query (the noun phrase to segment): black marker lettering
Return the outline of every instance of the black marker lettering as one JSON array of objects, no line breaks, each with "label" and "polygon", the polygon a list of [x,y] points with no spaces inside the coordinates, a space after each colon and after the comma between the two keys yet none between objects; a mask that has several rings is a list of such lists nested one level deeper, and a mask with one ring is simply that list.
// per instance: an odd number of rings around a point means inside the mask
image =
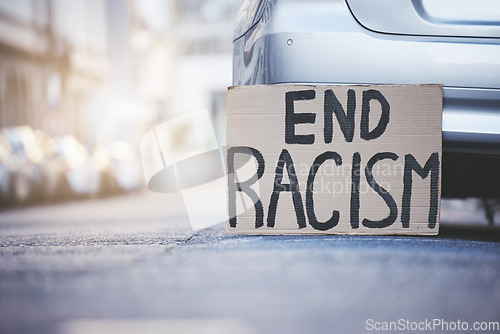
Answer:
[{"label": "black marker lettering", "polygon": [[[382,94],[377,90],[372,89],[363,92],[362,107],[361,123],[360,134],[362,139],[367,140],[372,140],[377,138],[381,136],[384,132],[389,122],[390,110],[390,106],[388,102]],[[374,130],[370,131],[369,128],[369,124],[370,102],[373,98],[374,99],[378,100],[381,105],[382,112],[381,117],[378,124]]]},{"label": "black marker lettering", "polygon": [[439,156],[437,152],[433,152],[422,169],[421,166],[410,153],[405,156],[405,163],[403,183],[403,194],[401,219],[403,228],[409,228],[412,185],[412,171],[415,171],[423,180],[428,176],[429,172],[431,173],[430,182],[430,204],[428,220],[428,227],[433,228],[436,226],[439,201],[438,194],[439,196]]},{"label": "black marker lettering", "polygon": [[310,225],[317,230],[324,231],[328,230],[336,226],[338,223],[340,215],[339,211],[334,210],[330,219],[325,222],[319,222],[316,217],[314,210],[314,195],[313,190],[315,177],[320,167],[325,161],[330,159],[334,160],[337,166],[340,166],[342,163],[342,159],[340,155],[335,152],[328,151],[321,154],[315,159],[313,164],[310,169],[308,178],[307,182],[306,199],[306,204],[307,214],[309,221]]},{"label": "black marker lettering", "polygon": [[351,227],[354,229],[359,228],[359,220],[360,198],[359,194],[360,190],[360,162],[361,160],[359,151],[353,154],[351,177],[351,188],[350,211],[350,215]]},{"label": "black marker lettering", "polygon": [[378,161],[385,159],[390,159],[395,161],[399,158],[395,153],[387,152],[377,153],[369,160],[365,169],[365,173],[367,181],[371,188],[381,196],[384,200],[390,210],[389,216],[379,221],[373,221],[367,218],[363,219],[362,224],[367,227],[372,228],[384,228],[389,226],[393,224],[397,217],[397,207],[396,203],[393,198],[388,192],[388,191],[379,185],[375,180],[372,173],[373,167]]},{"label": "black marker lettering", "polygon": [[294,101],[303,100],[310,100],[314,99],[316,95],[314,90],[306,90],[302,91],[297,91],[287,92],[285,95],[285,144],[313,144],[315,139],[314,134],[302,135],[295,135],[295,124],[311,123],[311,124],[315,123],[316,114],[312,113],[294,113]]},{"label": "black marker lettering", "polygon": [[[255,227],[258,228],[263,226],[264,215],[262,202],[257,194],[250,186],[257,182],[263,175],[265,164],[262,154],[254,148],[242,146],[238,146],[234,147],[230,147],[227,152],[227,163],[228,185],[228,206],[230,227],[235,228],[237,223],[236,196],[236,191],[243,192],[248,195],[254,204],[255,210]],[[235,177],[236,177],[235,172],[234,157],[236,153],[252,155],[257,161],[258,165],[257,172],[247,180],[242,182],[236,182]]]},{"label": "black marker lettering", "polygon": [[[267,226],[270,227],[274,227],[278,201],[280,193],[283,191],[291,192],[297,220],[299,228],[306,228],[306,220],[304,212],[302,198],[300,192],[298,181],[292,159],[289,153],[286,149],[283,149],[281,153],[276,167],[273,191],[271,195],[268,211]],[[284,164],[286,164],[288,176],[290,184],[282,184]]]},{"label": "black marker lettering", "polygon": [[325,143],[331,143],[333,135],[333,114],[335,114],[346,142],[352,142],[354,134],[355,124],[355,110],[356,104],[355,95],[355,91],[351,89],[348,90],[347,95],[347,114],[343,109],[342,105],[338,100],[333,91],[330,89],[325,91],[324,96],[324,139]]}]

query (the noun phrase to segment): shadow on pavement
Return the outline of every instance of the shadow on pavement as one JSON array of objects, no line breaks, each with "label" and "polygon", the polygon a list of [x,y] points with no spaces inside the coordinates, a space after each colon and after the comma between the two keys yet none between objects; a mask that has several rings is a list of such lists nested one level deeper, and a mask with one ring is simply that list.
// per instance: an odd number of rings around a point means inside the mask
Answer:
[{"label": "shadow on pavement", "polygon": [[475,241],[480,241],[495,242],[500,243],[500,228],[496,227],[484,226],[479,227],[477,226],[450,225],[446,224],[440,224],[440,231],[438,237],[442,238],[451,239],[457,239]]}]

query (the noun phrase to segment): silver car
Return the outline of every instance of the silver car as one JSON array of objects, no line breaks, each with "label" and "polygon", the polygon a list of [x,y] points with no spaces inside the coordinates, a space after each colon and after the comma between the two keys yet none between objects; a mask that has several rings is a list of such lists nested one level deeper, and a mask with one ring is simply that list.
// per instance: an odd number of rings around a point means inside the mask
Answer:
[{"label": "silver car", "polygon": [[496,0],[310,0],[247,0],[241,9],[235,24],[233,66],[233,85],[244,85],[296,83],[327,84],[407,84],[438,83],[444,85],[443,128],[443,196],[467,196],[500,197],[500,3]]}]

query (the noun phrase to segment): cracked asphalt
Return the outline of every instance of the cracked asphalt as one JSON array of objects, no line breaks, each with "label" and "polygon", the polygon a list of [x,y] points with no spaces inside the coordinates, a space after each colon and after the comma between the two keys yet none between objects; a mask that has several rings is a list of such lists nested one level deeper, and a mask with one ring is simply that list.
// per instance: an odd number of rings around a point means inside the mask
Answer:
[{"label": "cracked asphalt", "polygon": [[[198,232],[191,231],[181,197],[144,192],[120,197],[6,210],[0,212],[0,333],[54,333],[58,334],[95,333],[367,333],[366,320],[383,321],[441,319],[445,321],[488,322],[500,321],[500,229],[485,226],[481,215],[465,205],[451,204],[443,207],[441,233],[436,237],[362,236],[251,236],[225,235],[223,224]],[[457,333],[440,329],[429,333]],[[457,214],[459,207],[467,212]]]}]

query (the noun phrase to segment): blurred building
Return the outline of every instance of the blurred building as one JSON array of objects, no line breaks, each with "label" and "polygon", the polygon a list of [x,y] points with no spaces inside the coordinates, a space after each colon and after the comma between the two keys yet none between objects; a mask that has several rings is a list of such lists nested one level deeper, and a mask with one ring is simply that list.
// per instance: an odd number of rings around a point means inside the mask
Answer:
[{"label": "blurred building", "polygon": [[225,92],[232,79],[232,40],[234,20],[244,0],[107,0],[108,18],[108,30],[111,90],[106,97],[108,104],[97,113],[106,119],[101,124],[103,128],[101,132],[108,136],[117,137],[124,133],[128,133],[135,142],[154,125],[179,114],[206,108],[212,111],[212,116],[220,138],[224,142],[225,132]]},{"label": "blurred building", "polygon": [[212,109],[216,125],[223,137],[225,122],[225,90],[231,83],[233,22],[243,0],[0,0],[0,128],[22,125],[44,130],[50,135],[72,134],[85,144],[123,139],[135,142],[154,124],[178,114],[204,108]]},{"label": "blurred building", "polygon": [[219,139],[223,144],[225,140],[225,99],[227,87],[231,85],[232,79],[232,41],[234,22],[243,0],[174,0],[174,35],[177,48],[175,73],[173,86],[175,92],[172,107],[175,113],[187,112],[207,107],[212,113],[212,118]]},{"label": "blurred building", "polygon": [[0,0],[0,127],[27,125],[44,130],[51,135],[72,133],[84,141],[89,141],[91,122],[85,115],[87,104],[95,90],[106,78],[108,69],[107,51],[105,3],[100,0],[18,0],[14,1]]},{"label": "blurred building", "polygon": [[168,111],[172,93],[170,88],[175,46],[172,39],[171,18],[171,1],[159,0],[105,0],[107,10],[109,77],[105,90],[101,91],[93,100],[93,104],[89,111],[90,117],[95,120],[95,130],[100,139],[106,141],[126,139],[136,144],[144,133],[148,131],[153,124],[163,118]]}]

